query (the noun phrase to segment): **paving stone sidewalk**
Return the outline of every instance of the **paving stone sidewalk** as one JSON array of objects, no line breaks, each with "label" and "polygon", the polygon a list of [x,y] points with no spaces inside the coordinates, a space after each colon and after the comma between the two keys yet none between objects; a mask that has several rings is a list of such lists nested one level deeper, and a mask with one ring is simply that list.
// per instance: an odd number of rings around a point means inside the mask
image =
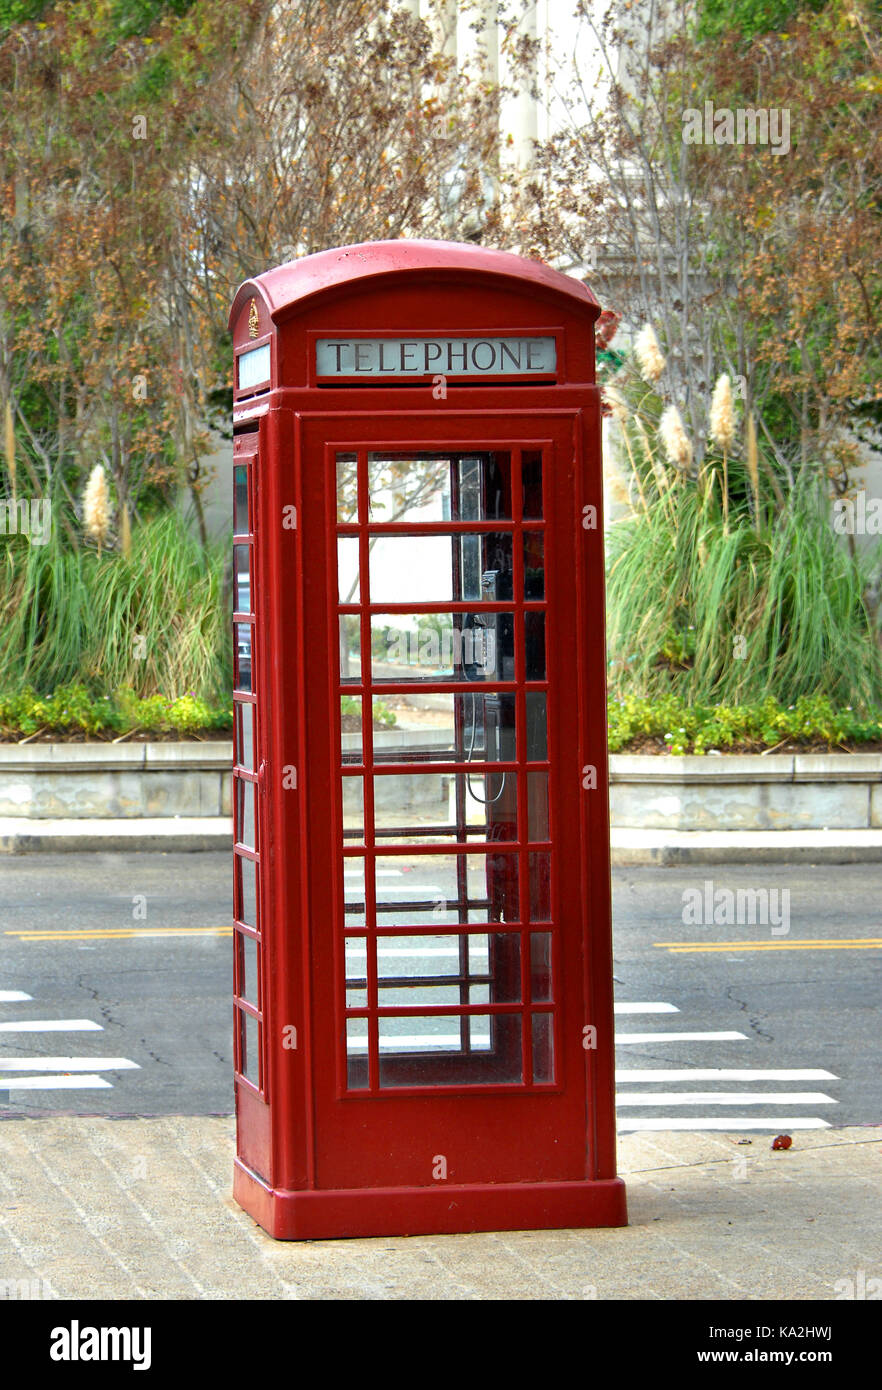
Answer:
[{"label": "paving stone sidewalk", "polygon": [[376,1299],[380,1300],[761,1299],[830,1300],[847,1296],[850,1279],[859,1298],[869,1279],[882,1278],[882,1128],[835,1129],[795,1135],[791,1150],[773,1153],[769,1135],[739,1145],[736,1135],[667,1133],[624,1135],[620,1140],[620,1170],[627,1180],[631,1225],[619,1230],[575,1230],[296,1243],[272,1241],[230,1199],[234,1122],[228,1117],[102,1119],[56,1117],[0,1121],[0,1280],[40,1280],[44,1296],[66,1299]]}]

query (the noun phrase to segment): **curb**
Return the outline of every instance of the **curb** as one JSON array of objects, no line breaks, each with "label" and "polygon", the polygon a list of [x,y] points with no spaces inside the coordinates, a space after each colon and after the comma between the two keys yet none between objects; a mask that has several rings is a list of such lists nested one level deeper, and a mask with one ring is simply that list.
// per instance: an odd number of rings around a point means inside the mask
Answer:
[{"label": "curb", "polygon": [[850,864],[882,861],[882,829],[753,831],[696,831],[644,830],[616,827],[611,830],[611,862],[614,867],[641,866],[673,867],[696,864],[731,863],[777,863]]},{"label": "curb", "polygon": [[68,853],[100,851],[157,852],[201,852],[209,850],[232,850],[233,820],[228,817],[186,817],[107,819],[39,819],[23,818],[0,818],[0,854],[15,855],[30,853]]},{"label": "curb", "polygon": [[[732,863],[777,863],[848,864],[882,861],[882,829],[755,831],[676,831],[614,827],[611,832],[611,862],[614,867],[674,867],[697,864]],[[37,819],[0,817],[0,855],[109,851],[148,852],[232,851],[232,820],[227,817],[179,817],[127,819]]]}]

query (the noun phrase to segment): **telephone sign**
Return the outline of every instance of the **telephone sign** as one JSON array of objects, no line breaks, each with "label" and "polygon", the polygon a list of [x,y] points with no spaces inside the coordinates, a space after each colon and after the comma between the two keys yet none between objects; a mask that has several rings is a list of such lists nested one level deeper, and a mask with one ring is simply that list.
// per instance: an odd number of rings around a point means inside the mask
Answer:
[{"label": "telephone sign", "polygon": [[237,1123],[235,1199],[275,1237],[306,1238],[624,1224],[625,1186],[616,1175],[602,531],[582,524],[601,509],[600,414],[592,330],[600,308],[587,287],[532,260],[451,242],[400,241],[331,250],[278,267],[242,285],[233,303],[235,634],[234,1058]]},{"label": "telephone sign", "polygon": [[404,378],[437,373],[458,376],[475,376],[553,374],[556,366],[556,344],[554,338],[405,338],[384,337],[380,338],[318,339],[316,346],[316,369],[318,377],[363,376],[393,378]]}]

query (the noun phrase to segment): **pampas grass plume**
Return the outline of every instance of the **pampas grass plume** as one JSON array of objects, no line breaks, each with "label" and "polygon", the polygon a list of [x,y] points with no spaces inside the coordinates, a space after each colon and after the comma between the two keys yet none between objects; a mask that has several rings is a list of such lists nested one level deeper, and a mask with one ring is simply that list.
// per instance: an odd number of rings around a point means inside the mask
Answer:
[{"label": "pampas grass plume", "polygon": [[83,520],[85,531],[97,541],[99,553],[108,535],[110,524],[110,502],[104,467],[97,463],[90,474],[83,497]]},{"label": "pampas grass plume", "polygon": [[714,388],[710,409],[710,437],[720,448],[727,452],[731,449],[735,435],[734,407],[730,380],[727,374],[720,374]]},{"label": "pampas grass plume", "polygon": [[658,432],[668,460],[683,471],[688,469],[692,460],[692,446],[686,434],[682,419],[676,406],[671,405],[665,409],[660,419]]},{"label": "pampas grass plume", "polygon": [[651,325],[647,324],[640,331],[634,343],[634,351],[642,374],[646,381],[652,384],[656,383],[662,375],[666,365],[665,359],[661,351],[657,338]]}]

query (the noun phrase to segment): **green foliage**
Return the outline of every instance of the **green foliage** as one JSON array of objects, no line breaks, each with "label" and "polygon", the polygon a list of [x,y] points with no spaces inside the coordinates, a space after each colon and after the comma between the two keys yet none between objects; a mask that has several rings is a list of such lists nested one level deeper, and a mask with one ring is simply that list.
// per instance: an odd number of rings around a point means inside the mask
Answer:
[{"label": "green foliage", "polygon": [[130,557],[113,550],[65,550],[54,535],[45,546],[30,545],[18,535],[8,539],[0,564],[0,688],[10,693],[30,688],[47,695],[58,686],[81,685],[94,694],[130,685],[142,697],[164,690],[172,700],[189,691],[204,699],[225,700],[232,687],[232,644],[229,604],[224,601],[223,582],[228,546],[218,543],[205,551],[174,510],[134,529]]},{"label": "green foliage", "polygon": [[232,727],[232,703],[212,703],[199,699],[192,693],[170,699],[158,694],[141,698],[130,688],[119,689],[111,695],[95,696],[81,683],[57,687],[51,695],[40,696],[31,688],[0,697],[0,739],[8,740],[31,736],[37,733],[82,734],[93,737],[155,732],[189,735],[204,731],[226,731]]},{"label": "green foliage", "polygon": [[[372,708],[374,724],[389,728],[394,727],[397,722],[396,715],[385,703],[378,699],[374,699]],[[357,697],[342,695],[341,700],[341,715],[360,717],[361,713],[361,700]]]},{"label": "green foliage", "polygon": [[701,0],[697,30],[699,37],[710,39],[734,30],[739,32],[747,38],[785,28],[788,21],[805,11],[822,12],[828,0]]},{"label": "green foliage", "polygon": [[169,15],[181,17],[191,8],[195,0],[115,0],[111,10],[113,28],[120,39],[146,34],[160,20]]},{"label": "green foliage", "polygon": [[51,8],[50,0],[0,0],[0,34],[4,33],[17,24],[21,24],[30,21],[39,20],[43,12]]},{"label": "green foliage", "polygon": [[[631,515],[615,523],[607,536],[609,687],[614,696],[678,694],[690,704],[717,701],[740,704],[774,697],[788,704],[808,695],[825,696],[841,707],[882,702],[882,656],[873,600],[882,563],[882,550],[852,553],[832,530],[822,470],[811,466],[793,483],[752,436],[735,401],[712,412],[712,431],[727,444],[710,443],[699,465],[698,440],[683,429],[677,439],[664,428],[664,398],[639,378],[630,357],[605,391],[614,416],[612,438],[620,466],[627,477]],[[719,435],[724,415],[729,429]]]},{"label": "green foliage", "polygon": [[374,699],[372,708],[374,724],[387,728],[391,728],[395,726],[397,722],[396,714],[384,703],[378,699]]},{"label": "green foliage", "polygon": [[609,752],[617,752],[644,738],[663,739],[670,754],[703,754],[712,749],[723,752],[736,744],[750,745],[757,751],[773,748],[785,742],[808,743],[824,742],[834,746],[882,740],[882,707],[859,713],[849,707],[837,708],[824,696],[804,696],[788,707],[772,698],[748,704],[693,705],[681,696],[671,694],[657,699],[631,695],[608,701]]},{"label": "green foliage", "polygon": [[[848,708],[837,708],[823,696],[804,697],[788,707],[773,699],[742,705],[693,705],[673,694],[654,700],[634,695],[608,701],[609,749],[613,753],[645,738],[663,739],[670,754],[705,753],[710,749],[724,751],[739,743],[768,749],[784,742],[858,744],[882,739],[882,707],[860,713]],[[232,727],[232,702],[208,702],[189,693],[171,700],[159,694],[141,698],[130,688],[121,688],[108,695],[94,696],[82,684],[60,686],[49,695],[38,695],[32,688],[0,696],[0,740],[27,738],[38,733],[81,734],[91,738],[108,738],[138,732],[188,735],[213,731],[227,733]],[[374,722],[392,728],[396,716],[379,700],[374,700]],[[358,714],[361,706],[352,696],[342,696],[341,714]]]},{"label": "green foliage", "polygon": [[683,481],[633,519],[617,523],[609,538],[608,622],[611,690],[617,695],[674,693],[691,702],[714,700],[737,703],[774,696],[787,704],[815,693],[843,706],[882,702],[882,668],[878,637],[864,599],[872,562],[849,554],[810,495],[790,498],[786,509],[758,529],[748,519],[731,513],[728,531],[717,509],[705,506],[696,490]]}]

